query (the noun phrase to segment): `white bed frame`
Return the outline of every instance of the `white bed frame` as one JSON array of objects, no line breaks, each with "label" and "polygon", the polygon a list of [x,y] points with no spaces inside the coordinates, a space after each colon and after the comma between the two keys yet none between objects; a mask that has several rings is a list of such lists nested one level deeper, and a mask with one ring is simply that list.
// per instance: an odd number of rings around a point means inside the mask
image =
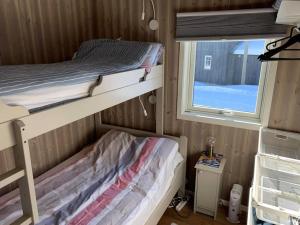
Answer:
[{"label": "white bed frame", "polygon": [[[91,88],[89,97],[30,114],[28,110],[21,106],[6,106],[0,99],[0,151],[15,146],[15,153],[16,169],[8,172],[0,176],[0,189],[18,180],[22,206],[24,216],[14,223],[24,225],[34,224],[38,222],[38,214],[30,155],[28,141],[33,138],[78,120],[94,114],[111,107],[151,91],[156,91],[156,135],[163,135],[163,117],[164,97],[163,93],[164,73],[164,69],[163,65],[153,66],[150,73],[146,74],[144,69],[141,69],[104,76],[100,84]],[[163,213],[172,198],[179,189],[180,184],[184,184],[184,177],[181,173],[185,168],[185,162],[183,168],[179,169],[180,175],[174,178],[174,182],[171,189],[165,197],[163,202],[158,206],[158,212],[154,212],[155,216],[147,224],[155,224]],[[140,132],[138,134],[147,134],[147,132]],[[133,134],[138,132],[132,130]],[[186,153],[186,146],[184,148]]]}]

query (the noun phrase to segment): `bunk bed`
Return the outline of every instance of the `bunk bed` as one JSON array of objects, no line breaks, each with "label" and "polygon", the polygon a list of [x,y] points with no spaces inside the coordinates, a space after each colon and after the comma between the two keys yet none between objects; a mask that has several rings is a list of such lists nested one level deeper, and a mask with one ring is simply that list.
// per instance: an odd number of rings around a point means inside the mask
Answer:
[{"label": "bunk bed", "polygon": [[[160,60],[157,65],[148,66],[141,68],[141,64],[136,68],[128,70],[128,68],[112,74],[100,74],[105,76],[99,77],[99,74],[93,74],[92,82],[84,96],[68,99],[64,99],[49,105],[42,104],[38,104],[38,109],[24,105],[19,105],[13,102],[11,105],[5,104],[0,95],[0,132],[1,136],[0,151],[14,146],[16,165],[16,169],[8,172],[0,176],[0,188],[4,187],[13,182],[18,181],[20,192],[20,200],[23,211],[23,216],[18,219],[14,224],[36,224],[39,220],[38,211],[28,141],[33,138],[63,126],[131,99],[152,91],[156,91],[156,134],[146,132],[105,125],[100,126],[104,129],[110,129],[125,130],[130,133],[140,136],[163,136],[163,93],[164,71],[163,62]],[[184,194],[185,174],[186,148],[186,138],[167,137],[176,140],[180,146],[178,150],[184,159],[177,167],[170,186],[149,217],[146,224],[156,224],[176,192],[181,189]],[[91,51],[91,42],[83,44],[89,46],[82,51],[78,51],[77,56]],[[104,42],[108,43],[115,42],[106,40]],[[76,82],[70,85],[79,85]],[[95,43],[93,40],[92,44],[94,47]]]}]

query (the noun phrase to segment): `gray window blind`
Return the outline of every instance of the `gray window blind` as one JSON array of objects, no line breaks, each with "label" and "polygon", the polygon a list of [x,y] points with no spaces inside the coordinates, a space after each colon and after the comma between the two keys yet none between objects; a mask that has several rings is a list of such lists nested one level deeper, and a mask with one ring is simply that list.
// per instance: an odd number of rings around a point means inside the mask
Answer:
[{"label": "gray window blind", "polygon": [[238,10],[216,11],[210,12],[188,13],[177,13],[176,26],[176,39],[179,40],[224,39],[246,38],[275,37],[286,35],[288,28],[286,25],[275,24],[277,12],[272,9],[252,9],[250,10]]}]

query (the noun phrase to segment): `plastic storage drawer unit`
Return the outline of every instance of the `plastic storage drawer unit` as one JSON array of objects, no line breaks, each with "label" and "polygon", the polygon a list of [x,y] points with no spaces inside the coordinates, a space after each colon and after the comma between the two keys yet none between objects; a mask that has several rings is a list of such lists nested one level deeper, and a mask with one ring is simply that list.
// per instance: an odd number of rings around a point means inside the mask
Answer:
[{"label": "plastic storage drawer unit", "polygon": [[288,225],[293,224],[298,224],[300,217],[300,138],[299,134],[292,133],[274,130],[263,128],[260,133],[259,148],[258,154],[255,159],[255,165],[253,189],[253,205],[256,209],[256,213],[258,218],[264,221],[276,224],[284,224]]},{"label": "plastic storage drawer unit", "polygon": [[255,161],[255,172],[253,190],[253,198],[254,202],[253,204],[256,209],[256,213],[258,218],[264,221],[276,224],[285,224],[290,225],[292,220],[297,221],[300,217],[300,176],[277,171],[269,168],[263,167],[263,163],[266,159],[265,156],[261,156],[257,155]]},{"label": "plastic storage drawer unit", "polygon": [[260,132],[259,145],[258,153],[262,155],[266,155],[279,157],[285,159],[289,159],[300,160],[300,134],[282,131],[266,128],[262,128]]}]

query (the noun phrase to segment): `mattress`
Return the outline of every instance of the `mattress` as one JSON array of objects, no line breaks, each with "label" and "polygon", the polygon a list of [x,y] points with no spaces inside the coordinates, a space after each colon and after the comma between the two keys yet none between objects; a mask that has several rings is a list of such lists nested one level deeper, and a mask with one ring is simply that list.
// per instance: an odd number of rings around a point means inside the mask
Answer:
[{"label": "mattress", "polygon": [[29,110],[60,102],[88,96],[89,88],[102,76],[142,68],[148,68],[156,64],[161,54],[162,45],[157,43],[137,42],[123,41],[103,39],[98,39],[82,43],[77,52],[73,60],[58,63],[46,64],[20,65],[0,66],[0,99],[8,105],[18,105],[26,107]]},{"label": "mattress", "polygon": [[5,104],[13,106],[23,106],[29,110],[32,111],[42,108],[46,106],[50,106],[55,104],[85,97],[89,96],[89,89],[96,83],[93,81],[90,81],[77,84],[71,84],[59,85],[52,87],[47,87],[38,89],[30,90],[19,93],[1,96],[0,98]]},{"label": "mattress", "polygon": [[[174,176],[174,171],[183,159],[178,150],[178,144],[170,139],[149,137],[145,138],[138,138],[126,133],[118,131],[109,131],[93,146],[86,149],[47,173],[35,180],[38,206],[40,218],[39,224],[86,224],[121,225],[144,224],[167,191]],[[11,193],[0,199],[0,225],[8,224],[21,215],[20,199]]]}]

